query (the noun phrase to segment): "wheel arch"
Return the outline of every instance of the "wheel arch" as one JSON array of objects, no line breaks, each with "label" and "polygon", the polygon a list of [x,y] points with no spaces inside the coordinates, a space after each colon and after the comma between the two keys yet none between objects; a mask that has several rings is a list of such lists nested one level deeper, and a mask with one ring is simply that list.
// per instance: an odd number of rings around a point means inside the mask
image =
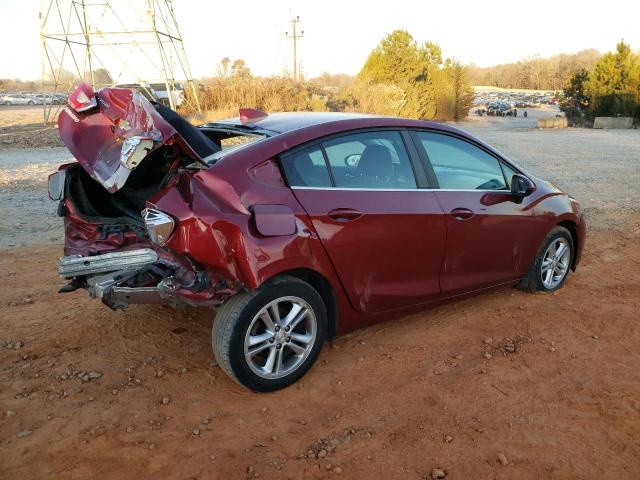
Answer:
[{"label": "wheel arch", "polygon": [[577,253],[581,245],[579,244],[580,240],[577,230],[577,226],[575,222],[571,220],[563,220],[556,225],[567,229],[570,233],[572,238],[574,249],[571,268],[572,271],[575,271],[576,267],[576,263]]},{"label": "wheel arch", "polygon": [[299,279],[309,284],[318,292],[322,299],[326,309],[328,322],[327,329],[327,338],[331,339],[338,333],[339,317],[339,313],[338,302],[335,291],[330,282],[320,273],[314,270],[307,268],[296,268],[282,271],[270,278],[285,276],[291,276]]}]

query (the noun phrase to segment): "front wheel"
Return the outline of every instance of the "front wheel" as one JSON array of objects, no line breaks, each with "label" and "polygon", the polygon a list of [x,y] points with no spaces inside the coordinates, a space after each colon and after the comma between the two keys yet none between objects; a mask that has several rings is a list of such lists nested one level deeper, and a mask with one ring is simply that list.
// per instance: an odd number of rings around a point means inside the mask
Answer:
[{"label": "front wheel", "polygon": [[520,287],[530,292],[540,291],[545,292],[551,292],[562,288],[572,264],[574,256],[574,244],[573,239],[569,231],[565,228],[560,226],[555,226],[545,238],[526,276],[521,282]]},{"label": "front wheel", "polygon": [[254,291],[242,292],[227,300],[217,311],[212,333],[213,353],[219,365],[232,379],[251,390],[263,392],[277,390],[288,386],[303,376],[311,367],[318,357],[326,336],[327,314],[322,299],[316,290],[308,284],[294,277],[282,276],[269,281]]}]

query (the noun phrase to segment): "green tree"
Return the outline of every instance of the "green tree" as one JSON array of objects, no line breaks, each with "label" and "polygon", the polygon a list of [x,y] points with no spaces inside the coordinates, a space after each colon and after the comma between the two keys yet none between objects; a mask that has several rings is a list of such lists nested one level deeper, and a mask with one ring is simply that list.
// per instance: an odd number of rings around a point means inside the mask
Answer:
[{"label": "green tree", "polygon": [[424,45],[421,50],[422,59],[427,65],[436,66],[440,66],[443,62],[442,51],[440,46],[432,42],[427,41]]},{"label": "green tree", "polygon": [[637,56],[633,54],[629,45],[622,41],[617,44],[615,52],[606,53],[596,64],[587,84],[587,89],[591,96],[598,96],[622,93],[637,90],[640,79],[640,67]]},{"label": "green tree", "polygon": [[640,91],[640,60],[632,51],[629,45],[622,41],[617,44],[615,52],[609,52],[602,56],[593,69],[585,86],[586,94],[590,97],[591,109],[594,115],[629,115],[633,116],[639,113]]},{"label": "green tree", "polygon": [[464,119],[470,110],[475,93],[469,84],[466,69],[457,61],[453,61],[448,66],[448,73],[450,84],[452,85],[454,101],[453,112],[453,119],[457,121]]},{"label": "green tree", "polygon": [[[441,47],[432,42],[426,42],[420,47],[409,33],[403,30],[396,30],[386,36],[370,54],[357,77],[361,85],[369,85],[369,88],[354,88],[351,96],[359,107],[367,111],[390,113],[397,114],[413,118],[451,120],[465,117],[471,105],[473,93],[469,84],[465,67],[451,60],[443,60]],[[377,102],[362,98],[362,91],[373,93],[375,84],[394,88],[376,89],[376,94],[393,99],[388,106],[384,107]],[[366,110],[365,105],[377,108],[374,110]]]},{"label": "green tree", "polygon": [[589,97],[586,93],[586,85],[589,79],[589,73],[586,69],[581,68],[572,75],[563,91],[565,99],[566,108],[570,108],[578,111],[587,109],[589,105]]},{"label": "green tree", "polygon": [[408,32],[403,30],[395,30],[384,38],[376,48],[371,52],[358,76],[362,79],[375,83],[401,85],[415,82],[425,75],[424,64],[421,60],[421,54],[416,42]]}]

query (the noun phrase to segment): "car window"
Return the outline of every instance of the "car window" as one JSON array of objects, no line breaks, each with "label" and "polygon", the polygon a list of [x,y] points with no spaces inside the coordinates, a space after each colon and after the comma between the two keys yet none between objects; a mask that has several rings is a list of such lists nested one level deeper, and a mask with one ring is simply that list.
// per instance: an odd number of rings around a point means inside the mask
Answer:
[{"label": "car window", "polygon": [[315,146],[298,150],[294,153],[283,158],[283,166],[290,186],[315,187],[332,187],[331,181],[322,150],[319,146]]},{"label": "car window", "polygon": [[346,135],[330,139],[322,143],[335,181],[335,187],[340,188],[391,189],[417,189],[414,173],[400,133],[396,131],[374,131]]},{"label": "car window", "polygon": [[427,154],[436,176],[441,189],[466,190],[499,190],[506,189],[505,179],[499,162],[496,158],[470,143],[460,139],[447,135],[429,132],[417,132],[418,138]]}]

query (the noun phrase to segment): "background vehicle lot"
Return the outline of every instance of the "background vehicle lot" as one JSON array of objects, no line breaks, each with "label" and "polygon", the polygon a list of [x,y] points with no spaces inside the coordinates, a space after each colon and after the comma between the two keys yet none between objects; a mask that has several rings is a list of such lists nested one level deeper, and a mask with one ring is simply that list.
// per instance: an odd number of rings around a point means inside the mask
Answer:
[{"label": "background vehicle lot", "polygon": [[[587,210],[590,231],[583,264],[564,289],[551,296],[502,291],[340,337],[323,352],[316,367],[297,386],[269,395],[252,395],[230,381],[218,368],[211,366],[210,329],[213,314],[207,309],[173,311],[163,307],[132,307],[127,313],[111,312],[79,292],[59,297],[56,291],[64,282],[54,274],[62,230],[53,202],[46,200],[45,176],[70,155],[64,148],[20,148],[0,142],[0,203],[4,221],[0,229],[0,265],[6,280],[0,295],[0,407],[0,440],[4,441],[0,470],[8,477],[130,478],[163,475],[179,478],[306,477],[385,478],[422,478],[434,468],[446,469],[449,478],[637,478],[640,472],[640,332],[636,323],[640,296],[640,187],[640,135],[638,131],[536,130],[537,115],[553,115],[545,106],[525,119],[474,117],[460,126],[501,150],[531,172],[549,178],[579,198]],[[11,126],[3,107],[0,140],[32,127]],[[508,458],[506,467],[498,462],[500,452]]]}]

